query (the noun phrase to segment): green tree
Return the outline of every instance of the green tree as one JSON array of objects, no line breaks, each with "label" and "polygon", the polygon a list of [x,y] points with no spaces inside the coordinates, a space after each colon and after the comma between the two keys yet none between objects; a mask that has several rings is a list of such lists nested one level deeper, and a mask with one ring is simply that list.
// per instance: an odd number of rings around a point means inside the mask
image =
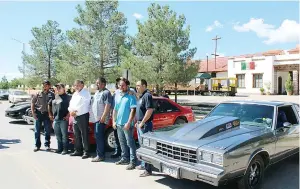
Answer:
[{"label": "green tree", "polygon": [[[189,37],[190,31],[190,27],[185,25],[186,20],[184,15],[177,16],[176,12],[170,10],[169,6],[163,6],[153,3],[148,9],[148,15],[149,19],[143,23],[137,20],[138,29],[138,33],[135,38],[133,44],[134,53],[148,66],[145,66],[153,68],[147,71],[150,77],[154,79],[154,83],[159,93],[160,93],[164,85],[172,83],[174,84],[179,82],[184,83],[191,80],[194,76],[195,66],[187,67],[186,62],[188,58],[193,58],[197,48],[189,49],[190,42]],[[185,74],[181,74],[176,77],[176,74],[182,73],[182,69],[186,69]],[[168,76],[172,73],[174,77]],[[191,74],[186,72],[191,71]]]},{"label": "green tree", "polygon": [[23,84],[22,79],[15,78],[9,82],[9,86],[10,88],[15,89],[19,86]]},{"label": "green tree", "polygon": [[67,32],[67,35],[69,40],[67,44],[64,44],[60,65],[63,70],[59,76],[59,78],[64,78],[63,74],[71,75],[76,69],[77,77],[94,82],[95,79],[100,76],[105,77],[109,77],[116,73],[117,69],[115,67],[119,61],[119,49],[124,43],[126,31],[126,19],[123,14],[117,10],[118,6],[118,1],[86,1],[84,6],[78,5],[77,8],[78,16],[74,20],[80,27]]},{"label": "green tree", "polygon": [[9,83],[6,77],[7,76],[3,76],[0,83],[0,89],[9,89]]},{"label": "green tree", "polygon": [[[23,54],[23,58],[25,59],[26,65],[26,72],[29,77],[36,77],[41,78],[38,80],[46,79],[50,79],[55,78],[56,74],[56,69],[55,60],[59,55],[58,47],[64,41],[64,36],[61,29],[59,29],[59,24],[55,21],[48,20],[46,24],[39,28],[34,26],[31,31],[34,39],[30,41],[30,46],[32,51],[31,55],[27,54]],[[24,70],[19,70],[22,71]]]}]

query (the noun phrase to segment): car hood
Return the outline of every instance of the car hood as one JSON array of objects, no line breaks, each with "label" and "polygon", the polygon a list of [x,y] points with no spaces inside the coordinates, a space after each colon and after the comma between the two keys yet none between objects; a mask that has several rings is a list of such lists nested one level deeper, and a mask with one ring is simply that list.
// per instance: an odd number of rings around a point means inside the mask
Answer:
[{"label": "car hood", "polygon": [[26,102],[28,103],[21,103],[15,104],[9,107],[6,111],[6,112],[11,111],[16,111],[24,109],[30,108],[31,104],[30,106],[30,103]]},{"label": "car hood", "polygon": [[[237,143],[238,141],[250,139],[260,134],[266,130],[266,128],[253,126],[240,125],[238,119],[231,117],[216,116],[212,117],[209,117],[199,121],[182,125],[172,126],[164,129],[158,130],[155,132],[147,134],[147,133],[143,136],[149,136],[159,141],[165,142],[173,145],[182,146],[188,146],[195,149],[204,146],[210,146],[213,144],[214,147],[223,150],[232,145]],[[235,127],[233,124],[235,121]]]}]

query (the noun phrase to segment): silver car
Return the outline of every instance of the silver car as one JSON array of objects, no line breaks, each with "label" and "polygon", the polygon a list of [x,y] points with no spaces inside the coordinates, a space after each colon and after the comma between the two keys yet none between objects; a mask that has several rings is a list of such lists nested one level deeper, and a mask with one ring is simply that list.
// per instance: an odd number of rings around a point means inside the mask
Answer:
[{"label": "silver car", "polygon": [[139,159],[151,164],[161,172],[178,179],[188,179],[201,181],[216,186],[223,185],[232,180],[236,180],[240,189],[259,189],[262,183],[265,169],[270,165],[299,152],[299,104],[280,102],[246,101],[231,101],[221,103],[214,108],[205,118],[199,121],[182,125],[178,125],[142,135],[142,141],[141,148],[137,150],[137,155]]}]

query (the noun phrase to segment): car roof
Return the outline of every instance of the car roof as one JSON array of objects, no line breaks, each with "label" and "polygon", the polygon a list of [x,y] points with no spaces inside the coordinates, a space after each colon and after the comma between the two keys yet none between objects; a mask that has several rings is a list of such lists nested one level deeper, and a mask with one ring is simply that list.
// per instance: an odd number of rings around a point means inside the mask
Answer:
[{"label": "car roof", "polygon": [[298,104],[296,103],[291,102],[277,101],[271,101],[255,100],[234,100],[230,101],[225,101],[220,103],[232,103],[249,104],[256,104],[263,105],[272,106],[276,106],[289,105]]}]

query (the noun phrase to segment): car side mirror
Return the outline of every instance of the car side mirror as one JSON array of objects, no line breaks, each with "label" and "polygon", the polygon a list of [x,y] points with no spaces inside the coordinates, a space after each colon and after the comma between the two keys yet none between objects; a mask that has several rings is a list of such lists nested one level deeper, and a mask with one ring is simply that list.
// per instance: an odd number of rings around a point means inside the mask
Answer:
[{"label": "car side mirror", "polygon": [[292,124],[288,122],[284,122],[283,125],[284,128],[289,128],[293,125]]}]

